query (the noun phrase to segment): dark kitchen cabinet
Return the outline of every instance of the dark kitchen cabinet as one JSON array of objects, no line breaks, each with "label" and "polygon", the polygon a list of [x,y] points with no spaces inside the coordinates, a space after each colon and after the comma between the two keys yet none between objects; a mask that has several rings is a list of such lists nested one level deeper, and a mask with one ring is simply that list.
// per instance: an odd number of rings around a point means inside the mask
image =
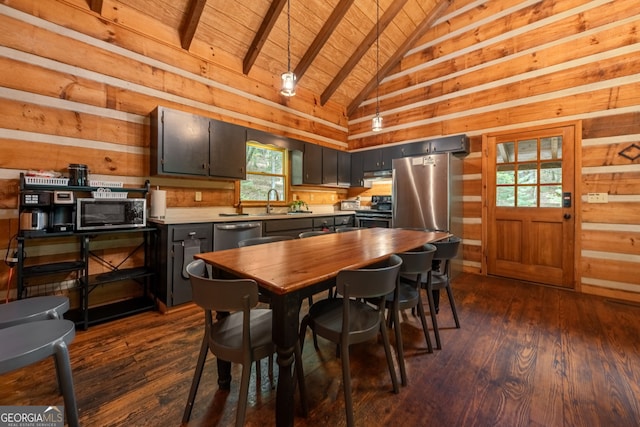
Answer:
[{"label": "dark kitchen cabinet", "polygon": [[318,185],[322,185],[322,162],[323,158],[322,147],[314,144],[305,143],[302,150],[292,151],[291,155],[292,159],[292,173],[291,175],[292,185],[304,185],[302,184]]},{"label": "dark kitchen cabinet", "polygon": [[209,177],[215,177],[235,179],[244,179],[246,175],[246,129],[240,126],[211,119],[193,114],[161,107],[157,107],[151,114],[151,175],[163,175]]},{"label": "dark kitchen cabinet", "polygon": [[338,151],[337,156],[337,182],[338,186],[342,187],[346,187],[350,186],[351,178],[351,154],[347,152],[343,151]]},{"label": "dark kitchen cabinet", "polygon": [[338,179],[338,151],[324,147],[321,147],[322,151],[322,184],[333,185],[337,185]]},{"label": "dark kitchen cabinet", "polygon": [[351,153],[350,158],[350,187],[371,187],[371,181],[364,181],[364,156],[366,152],[362,151]]},{"label": "dark kitchen cabinet", "polygon": [[263,221],[263,236],[286,235],[297,238],[300,233],[306,231],[311,231],[313,228],[313,219],[309,216],[304,218],[278,219],[274,219],[266,221]]},{"label": "dark kitchen cabinet", "polygon": [[407,144],[402,145],[402,157],[413,156],[417,156],[426,154],[448,152],[465,155],[469,153],[469,138],[465,135],[453,135],[455,136],[444,137]]},{"label": "dark kitchen cabinet", "polygon": [[387,170],[392,170],[392,160],[395,158],[399,158],[403,156],[402,149],[402,145],[396,145],[398,146],[393,146],[376,149],[365,151],[363,151],[364,155],[363,160],[363,170],[366,172],[371,172]]},{"label": "dark kitchen cabinet", "polygon": [[158,298],[164,309],[188,302],[192,300],[191,288],[185,268],[193,259],[193,255],[202,252],[209,252],[213,250],[213,227],[211,223],[198,223],[196,224],[158,225],[159,252],[156,269],[158,277]]}]

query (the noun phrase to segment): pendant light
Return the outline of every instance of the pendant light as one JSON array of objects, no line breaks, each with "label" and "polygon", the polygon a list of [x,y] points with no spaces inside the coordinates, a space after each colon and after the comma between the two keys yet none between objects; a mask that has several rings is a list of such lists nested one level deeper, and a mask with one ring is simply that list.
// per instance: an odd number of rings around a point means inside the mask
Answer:
[{"label": "pendant light", "polygon": [[376,113],[372,120],[372,131],[376,132],[382,130],[382,118],[379,113],[379,86],[380,82],[379,77],[379,19],[379,0],[376,0]]},{"label": "pendant light", "polygon": [[287,60],[288,62],[287,67],[287,71],[281,75],[282,85],[281,94],[288,97],[293,97],[296,93],[295,89],[296,81],[296,77],[295,73],[291,69],[291,50],[290,46],[291,42],[291,35],[290,12],[290,0],[288,0],[287,3]]}]

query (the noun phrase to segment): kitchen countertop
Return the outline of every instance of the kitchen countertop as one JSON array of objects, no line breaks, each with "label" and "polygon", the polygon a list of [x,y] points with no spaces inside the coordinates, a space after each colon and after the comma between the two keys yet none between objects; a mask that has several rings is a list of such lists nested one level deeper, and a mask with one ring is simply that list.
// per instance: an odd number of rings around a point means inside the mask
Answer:
[{"label": "kitchen countertop", "polygon": [[354,215],[356,211],[313,211],[309,213],[297,213],[277,212],[269,214],[263,213],[251,213],[239,215],[227,212],[192,212],[189,214],[183,214],[167,215],[164,219],[148,218],[148,222],[159,224],[171,225],[176,224],[203,223],[235,222],[256,221],[316,217],[346,215]]}]

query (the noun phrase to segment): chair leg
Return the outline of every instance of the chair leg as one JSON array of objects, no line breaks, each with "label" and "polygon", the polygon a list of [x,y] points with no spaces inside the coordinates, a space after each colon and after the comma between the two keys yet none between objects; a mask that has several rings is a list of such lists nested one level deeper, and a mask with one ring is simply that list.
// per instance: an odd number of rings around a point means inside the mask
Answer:
[{"label": "chair leg", "polygon": [[64,401],[68,424],[71,427],[79,427],[79,421],[71,368],[68,348],[64,341],[60,340],[55,346],[55,358],[56,372]]},{"label": "chair leg", "polygon": [[297,342],[294,349],[295,362],[295,372],[300,393],[301,404],[303,412],[303,416],[306,418],[309,412],[307,396],[306,391],[306,387],[304,375],[301,350],[301,346],[299,342]]},{"label": "chair leg", "polygon": [[396,350],[401,377],[401,383],[404,387],[408,384],[407,377],[404,356],[403,342],[402,339],[401,328],[398,310],[395,310],[392,305],[389,309],[390,324],[391,322],[394,328],[396,344]]},{"label": "chair leg", "polygon": [[347,420],[347,426],[354,426],[355,424],[353,410],[352,399],[351,392],[352,394],[350,372],[349,353],[349,349],[347,345],[341,350],[342,356],[343,386],[344,391],[345,405],[345,409]]},{"label": "chair leg", "polygon": [[433,353],[433,348],[432,343],[430,337],[423,305],[422,300],[420,293],[420,289],[419,291],[417,309],[418,307],[418,313],[422,324],[423,330],[429,353]]},{"label": "chair leg", "polygon": [[399,394],[399,389],[398,384],[397,377],[393,363],[389,339],[386,329],[381,318],[380,329],[383,340],[384,348],[388,366],[392,382],[393,390],[395,394]]},{"label": "chair leg", "polygon": [[446,289],[448,297],[456,325],[456,328],[460,328],[460,324],[457,313],[455,302],[453,296],[452,290],[449,283],[448,283],[446,287]]},{"label": "chair leg", "polygon": [[195,398],[199,385],[203,369],[209,349],[207,333],[205,332],[203,338],[197,363],[189,394],[187,403],[183,414],[183,418],[182,423],[186,423],[189,421],[193,406]]},{"label": "chair leg", "polygon": [[432,322],[434,330],[434,334],[436,342],[436,348],[441,350],[441,344],[438,325],[434,299],[433,296],[433,290],[431,285],[427,284],[426,292],[427,294]]},{"label": "chair leg", "polygon": [[252,363],[244,363],[242,366],[241,384],[239,393],[237,410],[236,417],[236,427],[243,427],[246,415],[246,411],[248,398],[249,382],[251,374]]}]

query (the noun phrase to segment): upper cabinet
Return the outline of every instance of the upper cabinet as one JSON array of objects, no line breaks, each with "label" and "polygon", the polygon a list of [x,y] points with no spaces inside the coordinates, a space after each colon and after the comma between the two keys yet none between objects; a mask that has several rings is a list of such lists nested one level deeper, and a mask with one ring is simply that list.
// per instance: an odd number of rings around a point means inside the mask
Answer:
[{"label": "upper cabinet", "polygon": [[162,175],[214,177],[236,179],[246,179],[246,129],[243,127],[184,112],[161,107],[157,107],[151,114],[151,175]]},{"label": "upper cabinet", "polygon": [[291,152],[292,162],[292,173],[291,175],[292,185],[314,185],[337,186],[349,186],[351,163],[349,153],[309,143],[303,143],[303,150],[295,150]]},{"label": "upper cabinet", "polygon": [[363,164],[363,170],[366,172],[371,172],[392,169],[392,159],[403,157],[402,148],[405,145],[397,145],[366,151],[364,151]]}]

